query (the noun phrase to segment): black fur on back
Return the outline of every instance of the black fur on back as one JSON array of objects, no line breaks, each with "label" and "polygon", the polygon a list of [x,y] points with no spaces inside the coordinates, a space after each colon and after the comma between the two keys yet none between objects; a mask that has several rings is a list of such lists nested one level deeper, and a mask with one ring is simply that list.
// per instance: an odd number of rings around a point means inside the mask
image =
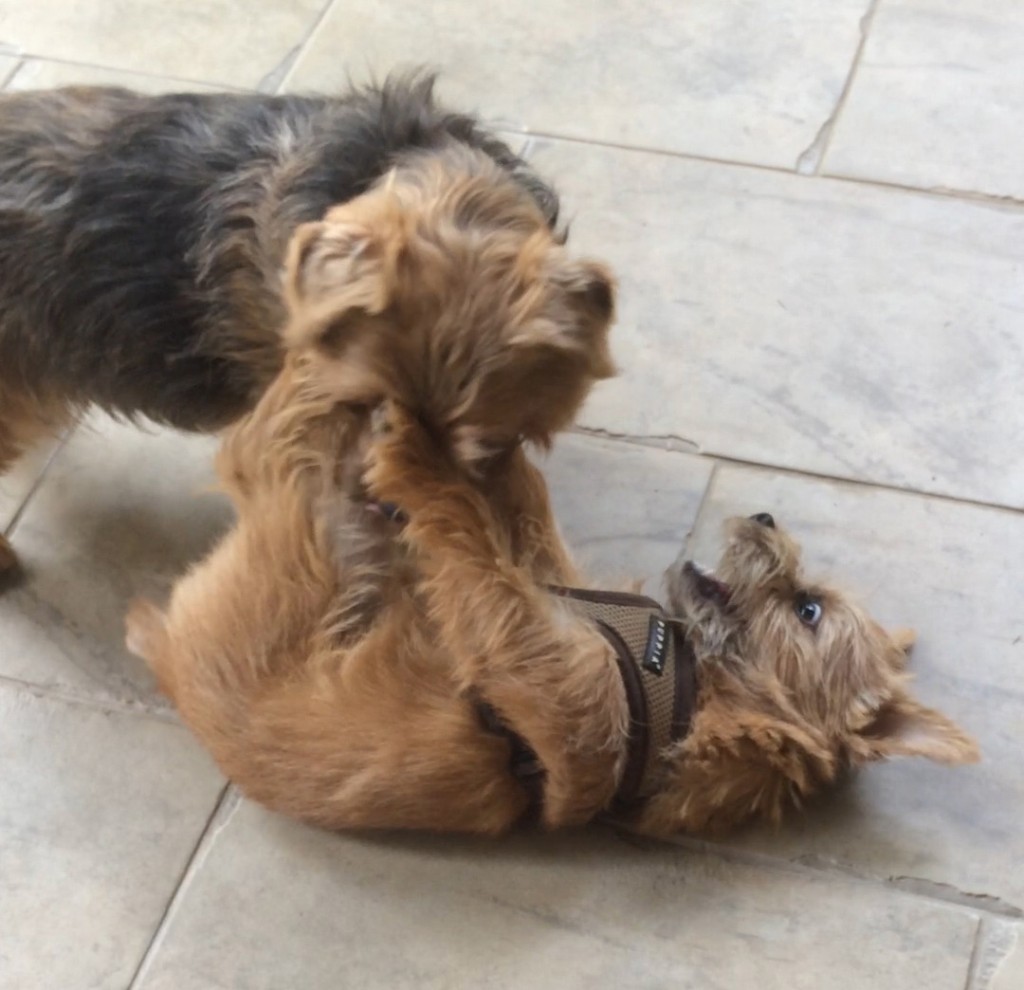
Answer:
[{"label": "black fur on back", "polygon": [[531,194],[554,229],[558,220],[558,197],[526,164],[471,116],[446,112],[435,103],[432,76],[419,74],[360,89],[341,97],[183,94],[148,97],[122,90],[81,88],[0,96],[0,383],[66,398],[73,405],[96,403],[124,415],[140,414],[184,428],[211,428],[234,418],[253,402],[280,362],[278,334],[284,315],[279,292],[279,271],[287,241],[296,226],[361,193],[405,155],[458,143],[485,151]]}]

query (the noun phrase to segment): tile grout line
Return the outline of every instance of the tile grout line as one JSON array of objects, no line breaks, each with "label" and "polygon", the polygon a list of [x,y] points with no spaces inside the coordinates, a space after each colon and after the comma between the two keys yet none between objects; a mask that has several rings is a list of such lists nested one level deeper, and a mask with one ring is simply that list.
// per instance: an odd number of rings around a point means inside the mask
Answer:
[{"label": "tile grout line", "polygon": [[37,62],[54,64],[101,71],[154,80],[164,80],[185,85],[199,85],[237,93],[254,92],[251,88],[236,86],[223,82],[176,76],[172,74],[156,73],[93,62],[87,62],[64,58],[26,52],[21,54],[19,63],[8,77],[5,85],[10,83],[14,75],[29,63]]},{"label": "tile grout line", "polygon": [[612,442],[621,442],[679,453],[683,453],[701,456],[704,452],[698,442],[675,434],[652,435],[620,433],[599,427],[588,427],[577,423],[569,428],[569,433],[598,440],[604,440]]},{"label": "tile grout line", "polygon": [[102,695],[91,695],[70,690],[60,686],[41,684],[4,674],[0,674],[0,691],[5,689],[29,694],[41,700],[52,701],[63,705],[84,708],[98,713],[147,718],[184,728],[174,709],[147,705],[144,701],[135,702]]},{"label": "tile grout line", "polygon": [[0,90],[5,90],[18,73],[24,64],[25,59],[19,55],[14,57],[16,60],[4,77],[0,85]]},{"label": "tile grout line", "polygon": [[271,72],[264,76],[264,81],[270,78],[277,72],[283,70],[280,78],[272,88],[272,93],[279,94],[290,81],[296,67],[308,50],[321,27],[337,4],[338,0],[327,0],[323,7],[312,23],[305,36]]},{"label": "tile grout line", "polygon": [[160,947],[170,921],[185,893],[189,882],[200,867],[217,833],[237,806],[241,799],[229,781],[225,782],[173,888],[148,942],[124,990],[136,990]]},{"label": "tile grout line", "polygon": [[77,427],[77,423],[71,427],[60,436],[54,448],[47,457],[41,469],[12,515],[5,528],[0,531],[5,536],[10,537],[14,532],[30,503],[41,487],[55,461],[64,450],[66,445]]},{"label": "tile grout line", "polygon": [[[761,171],[777,175],[792,176],[800,174],[791,167],[662,148],[640,144],[629,144],[592,137],[580,137],[547,130],[538,130],[499,120],[484,123],[493,131],[516,135],[519,139],[546,138],[568,143],[648,154],[694,162]],[[993,206],[1015,211],[1024,209],[1024,199],[1008,196],[965,189],[917,186],[885,180],[826,172],[815,172],[815,177],[851,185],[919,195],[934,199]],[[237,86],[220,81],[176,76],[30,53],[21,53],[0,88],[5,90],[28,62],[52,63],[119,73],[144,79],[161,80],[187,85],[198,85],[238,93],[259,93],[259,88]],[[284,76],[274,90],[278,94],[289,81],[295,66],[311,42],[318,29],[338,0],[329,0],[308,35],[288,55],[295,55]],[[275,74],[273,68],[264,79]],[[875,0],[876,7],[882,0]]]},{"label": "tile grout line", "polygon": [[800,856],[790,857],[725,845],[714,841],[683,833],[660,839],[653,839],[630,831],[627,825],[611,821],[609,825],[621,841],[641,849],[670,846],[713,857],[721,862],[784,872],[822,882],[839,878],[848,883],[883,890],[911,900],[936,904],[952,910],[973,912],[980,918],[1000,923],[1018,923],[1024,915],[1021,909],[994,896],[970,894],[942,881],[927,881],[926,886],[901,884],[902,877],[875,876],[835,862],[811,862]]},{"label": "tile grout line", "polygon": [[683,551],[687,556],[691,556],[690,549],[694,538],[701,524],[702,516],[710,499],[712,490],[718,474],[719,463],[712,461],[708,479],[695,514],[693,523],[684,544]]},{"label": "tile grout line", "polygon": [[968,964],[964,990],[975,990],[980,968],[983,944],[987,936],[987,918],[981,917],[977,925]]},{"label": "tile grout line", "polygon": [[[506,135],[514,135],[519,138],[534,137],[554,140],[570,144],[585,145],[630,153],[647,154],[686,161],[768,173],[773,175],[806,178],[790,167],[728,158],[638,144],[634,145],[591,137],[579,137],[548,130],[539,130],[526,127],[517,129],[507,126],[493,128]],[[812,177],[863,187],[921,195],[932,199],[990,205],[1014,211],[1024,209],[1024,199],[967,190],[917,186],[882,180],[825,172]]]},{"label": "tile grout line", "polygon": [[830,119],[830,123],[823,135],[823,140],[815,166],[815,176],[821,176],[823,167],[832,142],[832,138],[841,115],[845,108],[857,77],[877,12],[883,0],[870,0],[869,6],[860,23],[861,36],[848,77],[836,106]]},{"label": "tile grout line", "polygon": [[826,171],[821,173],[820,178],[849,185],[919,195],[935,200],[1002,208],[1010,212],[1018,212],[1024,209],[1024,199],[1008,195],[1001,195],[954,188],[914,186],[886,180],[865,178]]},{"label": "tile grout line", "polygon": [[764,471],[771,471],[792,476],[799,476],[825,482],[849,485],[943,502],[986,509],[1018,515],[1024,513],[1024,506],[1018,507],[974,498],[951,495],[876,481],[833,475],[818,471],[777,465],[718,454],[702,454],[700,456],[715,460],[721,464]]},{"label": "tile grout line", "polygon": [[990,990],[1005,961],[1015,955],[1021,947],[1024,928],[1017,921],[1000,918],[983,917],[976,950],[972,957],[972,964],[967,983],[966,990]]},{"label": "tile grout line", "polygon": [[571,429],[572,435],[586,438],[626,444],[676,454],[682,454],[712,461],[718,464],[805,477],[821,481],[856,486],[962,505],[988,509],[1019,515],[1024,512],[1024,506],[1016,506],[963,496],[953,495],[873,480],[847,477],[804,468],[792,467],[757,461],[690,448],[692,442],[667,435],[663,437],[609,433],[603,430],[576,426]]},{"label": "tile grout line", "polygon": [[586,145],[620,151],[647,154],[708,164],[721,165],[791,176],[795,174],[792,168],[787,166],[732,159],[642,144],[628,144],[618,141],[596,137],[584,137],[561,133],[554,130],[532,128],[528,126],[517,127],[507,124],[501,125],[492,125],[494,130],[509,135],[514,135],[520,138],[538,138],[554,140],[569,144]]},{"label": "tile grout line", "polygon": [[860,37],[852,60],[837,101],[831,112],[819,128],[812,143],[797,157],[794,171],[807,176],[820,177],[826,156],[831,145],[832,137],[855,81],[876,13],[881,0],[869,0],[868,7],[860,19],[859,28]]}]

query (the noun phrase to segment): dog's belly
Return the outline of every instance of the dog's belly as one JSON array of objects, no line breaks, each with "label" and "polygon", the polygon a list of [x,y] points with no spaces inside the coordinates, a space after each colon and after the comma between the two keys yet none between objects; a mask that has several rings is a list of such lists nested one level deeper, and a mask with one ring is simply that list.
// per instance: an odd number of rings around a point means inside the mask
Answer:
[{"label": "dog's belly", "polygon": [[475,707],[459,689],[451,657],[436,645],[436,635],[419,598],[403,594],[380,611],[357,641],[337,642],[339,591],[332,574],[345,563],[322,564],[334,555],[333,543],[308,557],[306,539],[329,536],[278,497],[274,516],[257,510],[226,537],[206,561],[177,585],[158,641],[146,643],[143,654],[173,698],[181,716],[232,781],[252,799],[292,817],[329,828],[422,828],[494,834],[520,820],[529,796],[509,773],[509,743],[485,730]]},{"label": "dog's belly", "polygon": [[247,796],[279,812],[328,829],[401,828],[493,834],[507,830],[523,817],[529,802],[527,794],[508,772],[508,744],[479,730],[472,713],[453,709],[391,723],[368,739],[364,718],[350,720],[347,732],[327,731],[306,737],[295,749],[282,747],[278,731],[255,762],[250,754],[231,776]]},{"label": "dog's belly", "polygon": [[330,829],[367,828],[407,828],[494,834],[507,830],[523,817],[530,797],[509,772],[509,743],[485,731],[474,708],[445,678],[430,682],[394,657],[373,649],[345,657],[308,657],[296,662],[304,668],[265,684],[253,684],[250,693],[218,702],[236,711],[227,724],[215,716],[208,697],[197,705],[183,692],[177,698],[182,716],[209,749],[227,776],[250,798],[278,812]]}]

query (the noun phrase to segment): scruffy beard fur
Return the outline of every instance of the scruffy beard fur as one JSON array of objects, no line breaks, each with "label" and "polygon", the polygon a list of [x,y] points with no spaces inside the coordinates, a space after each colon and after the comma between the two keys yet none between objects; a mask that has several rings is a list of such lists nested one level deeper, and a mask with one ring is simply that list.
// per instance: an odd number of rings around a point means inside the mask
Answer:
[{"label": "scruffy beard fur", "polygon": [[[462,151],[478,155],[533,202],[550,231],[557,228],[558,201],[554,192],[511,150],[470,116],[447,111],[433,100],[433,77],[420,73],[332,97],[218,93],[148,96],[121,89],[90,87],[0,94],[0,475],[33,443],[66,427],[82,409],[95,404],[122,417],[145,417],[183,429],[217,430],[250,410],[282,365],[281,329],[288,315],[280,281],[286,248],[300,224],[321,220],[332,207],[353,201],[393,167],[420,156]],[[0,535],[0,572],[14,566],[14,553]]]},{"label": "scruffy beard fur", "polygon": [[[606,342],[614,304],[611,278],[599,264],[571,259],[553,236],[536,204],[481,156],[460,152],[406,162],[359,200],[298,231],[288,257],[287,294],[292,313],[285,366],[253,411],[228,433],[219,456],[219,474],[238,511],[238,523],[211,555],[176,586],[167,610],[139,602],[127,618],[127,638],[224,771],[248,796],[286,814],[329,828],[401,827],[497,834],[520,822],[531,799],[510,771],[509,742],[483,726],[475,702],[481,698],[534,750],[544,768],[542,823],[551,828],[587,822],[610,808],[623,772],[630,727],[626,693],[607,639],[547,590],[551,584],[582,585],[554,525],[544,480],[523,451],[568,425],[593,383],[613,372]],[[793,542],[763,522],[739,521],[716,578],[680,564],[670,575],[670,602],[687,623],[699,663],[697,707],[690,735],[662,753],[660,790],[634,814],[637,828],[653,834],[722,828],[756,815],[773,817],[850,766],[897,754],[920,754],[954,763],[975,759],[974,744],[946,719],[910,699],[903,670],[907,636],[892,637],[837,594],[812,588],[824,612],[813,633],[794,612],[794,600],[806,605]]]}]

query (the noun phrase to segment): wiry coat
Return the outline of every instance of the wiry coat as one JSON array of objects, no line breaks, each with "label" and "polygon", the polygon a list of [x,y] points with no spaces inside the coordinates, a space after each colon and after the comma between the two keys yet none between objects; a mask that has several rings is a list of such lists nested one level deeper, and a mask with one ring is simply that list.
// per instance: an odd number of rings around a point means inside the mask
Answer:
[{"label": "wiry coat", "polygon": [[[302,228],[293,240],[286,290],[295,315],[286,335],[292,352],[254,410],[229,431],[219,458],[219,474],[238,511],[239,523],[207,560],[177,586],[166,614],[142,603],[128,617],[128,639],[231,779],[253,798],[306,820],[332,827],[397,826],[496,833],[514,824],[528,799],[507,772],[508,743],[484,730],[470,695],[478,689],[536,749],[546,768],[545,817],[552,824],[586,820],[613,795],[627,722],[625,693],[604,637],[580,622],[557,623],[546,584],[576,577],[554,529],[545,484],[519,445],[523,439],[542,443],[571,420],[594,380],[612,373],[606,338],[612,311],[612,284],[602,266],[569,258],[536,202],[481,154],[461,150],[411,159],[359,199]],[[364,465],[373,437],[373,406],[389,396],[415,406],[428,439],[418,449],[428,459],[473,475],[487,496],[447,497],[425,479],[416,503],[403,491],[398,498],[415,513],[409,533],[421,524],[420,499],[432,504],[437,524],[458,542],[462,524],[482,526],[481,543],[465,547],[473,562],[481,552],[486,565],[423,570],[424,560],[368,502]],[[489,571],[507,557],[510,565],[496,577]]]},{"label": "wiry coat", "polygon": [[[543,479],[523,454],[521,439],[544,443],[570,421],[594,381],[612,373],[606,339],[614,301],[609,277],[599,265],[571,260],[552,236],[537,205],[478,154],[452,154],[411,160],[359,199],[296,234],[289,264],[290,356],[258,406],[227,435],[218,466],[238,511],[238,524],[209,558],[178,584],[166,612],[142,603],[128,616],[128,646],[145,658],[189,725],[243,792],[275,809],[327,827],[412,827],[496,833],[518,821],[530,799],[511,771],[509,743],[482,724],[474,705],[479,698],[536,754],[544,770],[542,822],[553,827],[585,821],[608,809],[623,777],[631,729],[627,695],[608,639],[548,590],[552,583],[580,585],[554,524]],[[958,763],[977,757],[974,743],[944,716],[917,703],[908,692],[901,643],[839,594],[804,582],[795,545],[780,531],[756,519],[737,522],[717,579],[688,565],[673,569],[669,604],[686,625],[698,662],[698,697],[689,734],[657,753],[655,792],[636,820],[651,833],[724,828],[752,816],[774,817],[851,766],[903,753]],[[372,510],[375,503],[395,503],[408,518],[403,528]]]},{"label": "wiry coat", "polygon": [[557,223],[558,199],[509,149],[468,115],[450,113],[435,105],[430,77],[414,77],[336,97],[193,94],[146,96],[119,89],[80,88],[0,95],[0,471],[35,434],[60,422],[71,408],[95,403],[121,414],[141,415],[185,429],[208,429],[225,424],[250,407],[281,365],[280,331],[285,316],[279,275],[288,241],[298,224],[320,219],[332,205],[348,202],[408,155],[463,146],[482,151],[528,192],[551,228]]}]

